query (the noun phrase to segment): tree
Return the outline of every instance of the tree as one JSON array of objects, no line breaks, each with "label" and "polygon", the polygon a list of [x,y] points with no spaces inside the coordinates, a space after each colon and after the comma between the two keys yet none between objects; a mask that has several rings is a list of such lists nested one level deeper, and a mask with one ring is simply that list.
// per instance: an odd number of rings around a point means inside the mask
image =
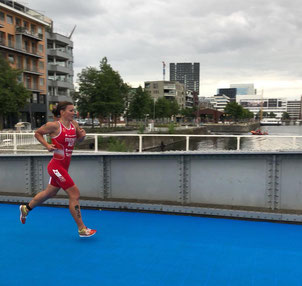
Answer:
[{"label": "tree", "polygon": [[234,121],[238,121],[238,119],[242,118],[243,112],[243,107],[236,102],[229,102],[226,106],[224,110],[226,114],[227,114],[232,118],[236,120]]},{"label": "tree", "polygon": [[30,93],[18,79],[22,72],[18,70],[12,68],[7,60],[0,56],[0,130],[4,129],[3,128],[3,117],[11,113],[18,113],[20,109],[26,105],[27,101],[30,97]]},{"label": "tree", "polygon": [[82,70],[82,72],[78,75],[79,79],[79,93],[76,99],[79,111],[82,112],[89,112],[92,117],[98,117],[102,125],[103,118],[107,118],[109,126],[110,124],[110,119],[114,118],[116,124],[117,117],[122,114],[125,108],[125,97],[129,89],[128,85],[124,83],[118,72],[113,70],[111,66],[109,65],[106,56],[100,61],[100,70],[93,67],[89,67]]},{"label": "tree", "polygon": [[153,101],[149,93],[149,92],[143,90],[141,86],[139,86],[136,90],[134,95],[130,103],[129,112],[130,117],[134,119],[145,119],[148,114],[151,116],[152,111]]},{"label": "tree", "polygon": [[283,112],[282,117],[283,120],[289,120],[290,118],[290,116],[288,112]]},{"label": "tree", "polygon": [[235,102],[229,102],[226,106],[224,112],[230,116],[230,117],[235,119],[235,121],[238,121],[240,119],[246,119],[253,118],[254,116],[254,114],[248,110],[243,108],[242,106]]},{"label": "tree", "polygon": [[269,115],[270,118],[275,118],[276,116],[277,115],[273,112],[270,112]]}]

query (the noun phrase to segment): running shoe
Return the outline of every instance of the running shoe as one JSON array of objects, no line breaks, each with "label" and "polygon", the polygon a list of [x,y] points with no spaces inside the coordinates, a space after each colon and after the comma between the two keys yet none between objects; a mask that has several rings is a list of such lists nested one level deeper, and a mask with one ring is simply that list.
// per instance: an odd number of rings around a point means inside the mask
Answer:
[{"label": "running shoe", "polygon": [[28,211],[26,207],[26,205],[21,205],[19,206],[20,214],[20,220],[22,224],[25,224],[27,215],[28,215]]},{"label": "running shoe", "polygon": [[80,238],[81,237],[89,237],[94,235],[97,231],[95,230],[90,229],[86,227],[82,228],[84,229],[78,230]]}]

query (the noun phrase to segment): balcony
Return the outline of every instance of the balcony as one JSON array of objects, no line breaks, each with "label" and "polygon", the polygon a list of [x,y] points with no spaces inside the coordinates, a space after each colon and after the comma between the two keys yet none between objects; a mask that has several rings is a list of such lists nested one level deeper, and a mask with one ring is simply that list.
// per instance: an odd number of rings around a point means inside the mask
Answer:
[{"label": "balcony", "polygon": [[16,28],[16,34],[20,34],[24,36],[26,36],[32,39],[34,39],[38,41],[42,41],[43,39],[43,34],[36,33],[29,31],[24,27],[19,27],[21,26],[17,27]]},{"label": "balcony", "polygon": [[22,54],[32,56],[38,58],[43,58],[43,56],[39,54],[36,50],[32,51],[27,50],[23,48],[17,47],[15,43],[11,41],[7,41],[6,43],[5,39],[0,39],[0,48],[5,49],[11,51],[17,52]]},{"label": "balcony", "polygon": [[48,64],[48,71],[57,72],[55,73],[64,74],[71,74],[73,73],[72,69],[67,68],[67,67],[55,64]]},{"label": "balcony", "polygon": [[65,88],[72,89],[74,88],[72,83],[66,81],[54,80],[48,79],[48,86],[53,87],[60,87]]},{"label": "balcony", "polygon": [[38,67],[32,67],[28,66],[23,68],[23,72],[26,73],[37,75],[43,75],[43,73],[40,73],[37,68]]},{"label": "balcony", "polygon": [[30,83],[25,82],[24,85],[25,88],[31,91],[37,92],[41,92],[42,91],[37,84],[33,83],[28,82]]},{"label": "balcony", "polygon": [[59,58],[63,59],[70,60],[72,59],[72,55],[65,51],[67,50],[64,49],[49,49],[47,52],[48,55]]}]

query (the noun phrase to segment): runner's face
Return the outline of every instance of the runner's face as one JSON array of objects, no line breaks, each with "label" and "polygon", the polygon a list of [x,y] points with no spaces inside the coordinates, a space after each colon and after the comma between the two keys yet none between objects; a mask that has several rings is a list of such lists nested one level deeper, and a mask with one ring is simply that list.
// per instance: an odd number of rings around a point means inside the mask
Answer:
[{"label": "runner's face", "polygon": [[75,113],[74,106],[72,105],[68,105],[64,111],[62,111],[62,117],[70,121],[72,121],[74,117]]}]

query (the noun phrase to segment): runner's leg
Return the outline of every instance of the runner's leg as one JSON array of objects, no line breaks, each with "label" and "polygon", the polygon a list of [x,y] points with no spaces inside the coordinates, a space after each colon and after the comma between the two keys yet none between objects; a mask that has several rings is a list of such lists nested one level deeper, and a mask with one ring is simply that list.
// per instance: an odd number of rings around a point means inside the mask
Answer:
[{"label": "runner's leg", "polygon": [[69,197],[69,208],[70,212],[74,219],[77,225],[79,230],[83,229],[85,226],[82,220],[81,212],[79,203],[80,193],[78,187],[75,185],[73,185],[73,186],[65,190]]},{"label": "runner's leg", "polygon": [[61,188],[53,186],[49,184],[48,185],[45,190],[37,194],[29,203],[29,207],[32,209],[37,206],[41,204],[48,199],[55,196],[59,190]]}]

